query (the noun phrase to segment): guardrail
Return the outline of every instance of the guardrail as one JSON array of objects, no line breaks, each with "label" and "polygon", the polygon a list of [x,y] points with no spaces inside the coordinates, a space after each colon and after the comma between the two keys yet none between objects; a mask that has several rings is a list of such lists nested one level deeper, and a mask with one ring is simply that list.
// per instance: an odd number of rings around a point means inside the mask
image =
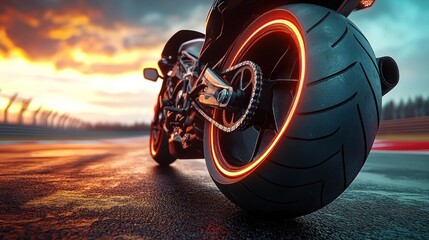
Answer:
[{"label": "guardrail", "polygon": [[[1,123],[6,124],[33,125],[31,126],[48,126],[56,128],[85,128],[89,125],[77,118],[73,117],[66,113],[60,113],[54,110],[46,109],[41,106],[39,106],[32,111],[29,110],[29,106],[33,103],[31,98],[22,98],[17,96],[20,94],[16,93],[11,95],[2,94],[0,88],[0,98],[5,99],[7,102],[2,110],[0,108],[1,116],[0,114],[2,120]],[[10,119],[12,113],[10,112],[11,108],[15,104],[19,104],[19,111],[15,113],[16,117],[15,121]],[[26,114],[30,114],[30,116],[27,116],[27,121],[24,120]]]},{"label": "guardrail", "polygon": [[429,133],[429,117],[418,117],[414,118],[399,119],[391,120],[387,120],[381,121],[380,126],[378,133],[378,134],[382,135],[383,134],[395,134],[418,133],[418,134],[425,133]]}]

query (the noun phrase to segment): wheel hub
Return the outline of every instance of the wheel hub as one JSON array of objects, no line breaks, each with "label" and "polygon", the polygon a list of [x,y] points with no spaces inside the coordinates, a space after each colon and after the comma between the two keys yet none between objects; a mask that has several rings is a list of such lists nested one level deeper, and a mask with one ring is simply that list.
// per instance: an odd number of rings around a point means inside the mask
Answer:
[{"label": "wheel hub", "polygon": [[[252,119],[259,104],[262,90],[262,72],[259,66],[250,61],[244,61],[228,69],[221,73],[222,77],[214,77],[210,74],[206,81],[208,90],[203,91],[199,97],[198,102],[192,103],[196,110],[207,120],[220,129],[225,132],[231,132],[236,130],[245,129],[249,124]],[[201,102],[209,107],[215,108],[213,113],[207,113],[199,103]],[[227,101],[226,105],[219,104],[218,100]],[[228,84],[223,82],[222,79],[231,79]],[[223,88],[216,91],[217,85]],[[212,101],[215,96],[216,104]],[[207,69],[210,73],[214,72],[210,69]],[[225,84],[216,84],[220,82]],[[216,79],[220,78],[221,80]]]}]

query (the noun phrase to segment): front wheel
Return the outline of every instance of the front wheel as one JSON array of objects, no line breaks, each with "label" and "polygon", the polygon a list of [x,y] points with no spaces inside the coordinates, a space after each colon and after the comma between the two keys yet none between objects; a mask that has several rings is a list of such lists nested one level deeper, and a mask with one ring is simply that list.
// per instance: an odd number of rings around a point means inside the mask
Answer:
[{"label": "front wheel", "polygon": [[[220,190],[232,201],[244,209],[259,215],[294,217],[310,213],[323,207],[334,200],[347,188],[357,175],[362,167],[372,146],[378,127],[381,104],[381,87],[375,57],[370,45],[358,29],[345,17],[333,11],[319,6],[304,4],[293,4],[269,11],[251,23],[239,36],[226,59],[223,69],[247,60],[254,62],[260,66],[264,77],[263,90],[263,98],[251,126],[244,130],[226,133],[207,123],[205,127],[204,151],[209,172]],[[217,109],[213,114],[220,122],[225,113]]]},{"label": "front wheel", "polygon": [[150,153],[152,157],[159,165],[164,166],[168,166],[176,160],[176,157],[170,154],[168,141],[168,135],[162,127],[163,116],[157,105],[155,109],[154,119],[151,124],[150,131],[150,139],[149,143],[150,147]]}]

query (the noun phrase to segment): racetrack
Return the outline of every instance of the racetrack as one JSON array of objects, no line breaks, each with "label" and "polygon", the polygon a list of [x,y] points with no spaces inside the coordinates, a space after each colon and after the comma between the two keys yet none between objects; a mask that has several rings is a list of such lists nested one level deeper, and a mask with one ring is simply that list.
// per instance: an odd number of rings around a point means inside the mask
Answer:
[{"label": "racetrack", "polygon": [[208,174],[203,160],[188,160],[178,161],[169,168],[159,168],[150,157],[148,150],[148,139],[144,137],[114,140],[94,141],[12,143],[0,145],[0,239],[18,238],[115,238],[179,238],[183,239],[220,238],[237,239],[248,238],[291,239],[304,238],[317,239],[348,238],[429,239],[429,153],[425,151],[407,153],[387,152],[373,152],[356,180],[340,198],[318,212],[295,219],[280,221],[262,219],[249,215],[231,203],[219,192]]}]

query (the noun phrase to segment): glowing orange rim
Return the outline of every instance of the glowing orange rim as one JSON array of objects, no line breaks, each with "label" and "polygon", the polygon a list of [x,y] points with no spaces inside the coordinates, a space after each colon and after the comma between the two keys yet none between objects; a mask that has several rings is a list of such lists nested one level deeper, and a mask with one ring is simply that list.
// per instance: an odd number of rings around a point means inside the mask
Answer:
[{"label": "glowing orange rim", "polygon": [[299,47],[299,55],[301,66],[301,70],[299,80],[299,84],[297,93],[289,113],[285,122],[280,131],[269,146],[267,150],[257,159],[253,161],[242,169],[238,170],[231,171],[225,168],[220,162],[216,154],[214,143],[214,125],[211,125],[209,130],[210,134],[209,138],[210,142],[211,151],[216,168],[224,175],[228,177],[238,177],[242,176],[255,169],[272,151],[285,131],[290,122],[298,104],[302,90],[304,81],[306,68],[305,53],[305,46],[303,38],[298,28],[291,22],[287,20],[283,19],[277,19],[269,22],[265,24],[256,30],[244,43],[240,48],[237,53],[234,57],[232,62],[233,64],[240,53],[252,38],[263,29],[271,25],[279,24],[283,25],[294,34],[298,43]]},{"label": "glowing orange rim", "polygon": [[[159,150],[160,148],[161,143],[159,143],[157,149],[154,149],[154,144],[153,140],[154,142],[152,135],[150,138],[150,149],[152,156],[155,156]],[[159,139],[158,142],[162,140],[163,139]],[[163,137],[161,136],[163,135],[159,136],[159,137]]]}]

